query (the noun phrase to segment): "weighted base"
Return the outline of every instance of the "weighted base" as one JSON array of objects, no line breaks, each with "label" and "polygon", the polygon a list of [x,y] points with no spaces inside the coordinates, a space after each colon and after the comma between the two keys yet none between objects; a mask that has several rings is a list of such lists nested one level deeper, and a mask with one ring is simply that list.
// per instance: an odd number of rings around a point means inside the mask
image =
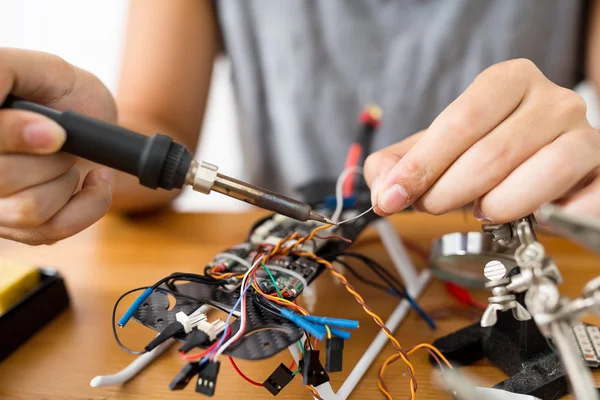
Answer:
[{"label": "weighted base", "polygon": [[[552,350],[543,336],[539,332],[532,321],[515,321],[510,312],[499,314],[498,324],[490,328],[482,328],[478,322],[438,339],[433,343],[450,362],[460,365],[468,365],[483,359],[487,359],[510,377],[494,386],[494,388],[505,390],[510,392],[531,395],[544,400],[557,400],[569,393],[569,388],[562,365],[557,354]],[[502,328],[509,324],[513,331],[506,332]],[[513,320],[508,322],[508,317]]]}]

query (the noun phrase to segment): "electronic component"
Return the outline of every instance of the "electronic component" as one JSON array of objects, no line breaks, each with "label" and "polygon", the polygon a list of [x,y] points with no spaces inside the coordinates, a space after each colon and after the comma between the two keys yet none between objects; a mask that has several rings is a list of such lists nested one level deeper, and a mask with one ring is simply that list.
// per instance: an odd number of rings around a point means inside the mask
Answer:
[{"label": "electronic component", "polygon": [[209,339],[208,335],[202,330],[196,329],[188,336],[185,342],[179,349],[180,352],[186,353],[195,347],[199,347],[208,343]]},{"label": "electronic component", "polygon": [[182,326],[185,333],[190,333],[195,326],[200,323],[206,320],[206,314],[202,313],[200,309],[195,312],[189,315],[189,316],[182,312],[181,311],[176,313],[176,319]]},{"label": "electronic component", "polygon": [[193,362],[185,365],[178,374],[169,385],[170,390],[180,390],[184,389],[193,378],[198,373],[199,367],[197,362]]},{"label": "electronic component", "polygon": [[[299,237],[308,235],[316,228],[321,225],[317,222],[312,221],[302,222],[298,221],[283,215],[276,215],[264,222],[253,231],[250,237],[250,242],[255,245],[262,244],[276,245],[279,241],[292,233],[297,233]],[[310,241],[302,244],[299,249],[312,252],[317,252],[328,240],[316,237]],[[322,235],[330,235],[337,231],[337,227],[334,226],[322,231]],[[290,240],[287,245],[293,245],[296,241]]]},{"label": "electronic component", "polygon": [[589,367],[596,368],[600,366],[600,330],[598,327],[584,324],[577,324],[573,329],[574,338],[581,353],[583,359]]},{"label": "electronic component", "polygon": [[155,337],[149,344],[145,346],[145,351],[151,351],[159,345],[168,339],[180,333],[184,332],[184,326],[179,322],[174,322],[170,324]]},{"label": "electronic component", "polygon": [[226,329],[226,323],[220,319],[216,319],[215,321],[211,322],[204,320],[200,321],[197,325],[197,330],[204,332],[207,335],[210,342],[214,341],[218,335]]},{"label": "electronic component", "polygon": [[329,327],[330,332],[334,335],[339,337],[345,340],[349,340],[351,336],[351,333],[347,331],[342,330],[337,328],[331,327]]},{"label": "electronic component", "polygon": [[[283,274],[278,274],[275,280],[279,289],[283,293],[284,297],[288,297],[295,298],[300,294],[301,294],[304,288],[302,282],[298,279],[292,276],[287,275]],[[270,279],[264,279],[260,285],[262,290],[267,293],[275,292],[276,289],[273,283]]]},{"label": "electronic component", "polygon": [[189,334],[197,324],[206,320],[206,314],[200,311],[203,309],[202,307],[197,310],[188,316],[182,311],[176,313],[176,321],[170,324],[155,337],[145,348],[146,351],[150,351],[168,339],[182,333]]},{"label": "electronic component", "polygon": [[285,308],[281,308],[280,312],[283,317],[291,321],[306,331],[320,340],[324,339],[326,332],[324,328],[318,325],[309,322],[299,315]]},{"label": "electronic component", "polygon": [[327,372],[337,372],[342,371],[343,359],[344,339],[337,337],[333,337],[331,338],[327,338],[326,343],[326,363],[325,368]]},{"label": "electronic component", "polygon": [[154,289],[151,287],[149,287],[137,298],[119,320],[117,324],[121,327],[125,327],[126,325],[132,317],[135,312],[146,299],[153,293]]},{"label": "electronic component", "polygon": [[310,282],[319,271],[319,264],[315,261],[308,258],[302,257],[296,259],[292,257],[283,257],[274,257],[269,261],[269,265],[275,265],[287,269],[300,275],[306,280]]},{"label": "electronic component", "polygon": [[291,370],[287,368],[284,364],[280,364],[277,368],[262,384],[269,392],[275,396],[279,394],[284,387],[291,382],[294,376]]},{"label": "electronic component", "polygon": [[323,367],[319,359],[320,350],[306,350],[303,358],[301,362],[302,364],[303,384],[306,385],[318,386],[324,383],[329,381],[329,377],[327,373]]},{"label": "electronic component", "polygon": [[198,373],[199,377],[196,386],[196,392],[209,396],[213,396],[216,388],[216,381],[220,366],[220,361],[210,361],[200,367]]},{"label": "electronic component", "polygon": [[351,329],[358,329],[359,325],[359,321],[336,318],[307,315],[305,319],[310,322],[337,327]]}]

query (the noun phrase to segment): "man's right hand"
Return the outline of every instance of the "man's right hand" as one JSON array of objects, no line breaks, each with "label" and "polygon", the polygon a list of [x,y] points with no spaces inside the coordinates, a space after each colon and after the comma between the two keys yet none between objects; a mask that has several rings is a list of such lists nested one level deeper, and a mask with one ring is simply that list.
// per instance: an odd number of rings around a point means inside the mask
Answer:
[{"label": "man's right hand", "polygon": [[[52,243],[80,232],[101,218],[109,209],[111,202],[109,170],[92,170],[83,178],[75,164],[78,159],[67,154],[58,152],[66,138],[66,133],[58,124],[40,115],[23,110],[0,109],[0,237],[35,245]],[[116,107],[112,96],[103,84],[94,76],[73,66],[56,56],[45,53],[5,48],[0,48],[0,105],[10,94],[60,110],[71,109],[113,123],[117,120]]]}]

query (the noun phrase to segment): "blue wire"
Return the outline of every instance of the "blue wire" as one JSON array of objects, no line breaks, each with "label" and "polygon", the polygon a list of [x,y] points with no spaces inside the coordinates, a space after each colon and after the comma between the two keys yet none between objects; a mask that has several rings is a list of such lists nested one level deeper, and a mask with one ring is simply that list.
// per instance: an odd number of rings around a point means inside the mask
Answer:
[{"label": "blue wire", "polygon": [[437,329],[437,324],[433,320],[416,302],[408,293],[404,294],[402,293],[398,293],[395,289],[389,288],[388,292],[393,295],[400,298],[404,298],[408,301],[411,306],[425,321],[432,329]]},{"label": "blue wire", "polygon": [[433,320],[416,302],[408,293],[405,293],[405,296],[404,296],[409,303],[413,308],[425,321],[433,330],[437,329],[437,325],[436,324]]},{"label": "blue wire", "polygon": [[[249,280],[248,284],[232,308],[225,322],[226,327],[229,327],[230,322],[234,312],[239,306],[243,297],[244,297],[252,282],[253,281]],[[207,362],[214,353],[222,346],[224,342],[226,337],[225,332],[221,337],[215,349],[208,354],[201,360],[200,359],[199,365],[202,365]]]}]

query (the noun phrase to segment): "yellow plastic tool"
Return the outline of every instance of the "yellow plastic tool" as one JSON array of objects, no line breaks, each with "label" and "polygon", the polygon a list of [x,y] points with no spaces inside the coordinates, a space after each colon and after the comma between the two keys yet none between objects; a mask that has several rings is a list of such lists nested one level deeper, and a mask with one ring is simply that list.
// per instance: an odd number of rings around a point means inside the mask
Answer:
[{"label": "yellow plastic tool", "polygon": [[3,314],[22,298],[28,292],[37,286],[40,281],[40,274],[39,269],[35,266],[16,262],[4,259],[0,259],[0,315]]}]

